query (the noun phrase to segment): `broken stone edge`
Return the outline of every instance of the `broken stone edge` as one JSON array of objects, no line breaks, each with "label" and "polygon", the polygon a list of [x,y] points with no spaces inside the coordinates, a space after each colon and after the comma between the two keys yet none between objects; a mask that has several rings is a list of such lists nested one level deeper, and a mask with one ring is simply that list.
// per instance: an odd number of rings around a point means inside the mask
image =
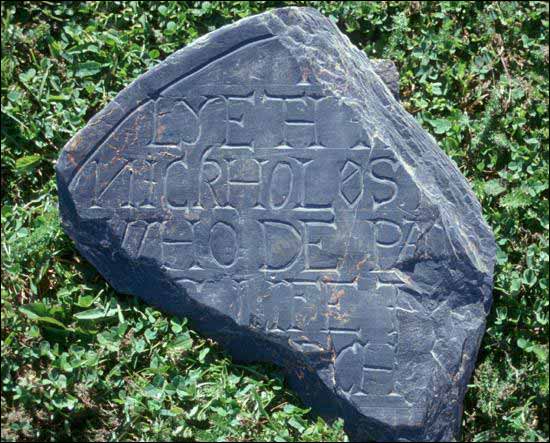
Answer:
[{"label": "broken stone edge", "polygon": [[395,99],[398,101],[400,100],[399,85],[399,73],[397,68],[395,64],[392,60],[382,59],[369,59],[373,65],[373,69],[375,72],[385,84],[391,92]]},{"label": "broken stone edge", "polygon": [[[170,314],[189,317],[199,331],[216,339],[238,360],[275,362],[285,369],[291,386],[308,405],[317,404],[315,412],[328,419],[343,417],[350,439],[393,440],[397,438],[411,440],[449,440],[459,438],[462,399],[473,369],[485,325],[485,320],[472,324],[463,346],[462,365],[454,376],[456,387],[448,392],[448,406],[443,410],[435,402],[433,411],[428,408],[425,423],[412,426],[398,424],[392,426],[361,414],[321,380],[317,371],[330,363],[330,355],[320,356],[318,362],[313,364],[284,341],[238,325],[228,317],[205,306],[187,296],[181,288],[163,276],[158,263],[149,259],[134,260],[121,251],[113,252],[110,248],[117,240],[102,220],[82,218],[72,200],[69,184],[82,165],[122,122],[127,115],[148,100],[157,98],[161,91],[185,76],[202,68],[209,61],[257,39],[276,36],[302,64],[308,65],[326,92],[344,100],[355,112],[363,124],[377,128],[380,143],[388,145],[422,191],[423,196],[439,207],[456,254],[477,273],[476,280],[479,288],[469,281],[465,283],[476,297],[472,296],[467,301],[478,311],[478,304],[485,315],[489,312],[492,301],[492,280],[495,252],[493,233],[483,219],[480,205],[455,163],[442,152],[434,140],[399,104],[389,88],[376,73],[376,68],[364,53],[352,45],[333,23],[314,9],[290,7],[275,10],[247,18],[221,28],[196,40],[141,76],[121,92],[64,146],[56,165],[57,181],[63,227],[82,254],[118,292],[139,296],[144,301],[158,307],[158,300],[162,298],[164,307],[171,304]],[[364,103],[379,104],[377,112],[365,109]],[[258,350],[253,356],[246,354],[247,349]],[[370,120],[373,114],[383,117],[377,121]],[[388,126],[400,128],[396,131],[386,130]],[[438,392],[437,380],[434,380],[434,392]]]}]

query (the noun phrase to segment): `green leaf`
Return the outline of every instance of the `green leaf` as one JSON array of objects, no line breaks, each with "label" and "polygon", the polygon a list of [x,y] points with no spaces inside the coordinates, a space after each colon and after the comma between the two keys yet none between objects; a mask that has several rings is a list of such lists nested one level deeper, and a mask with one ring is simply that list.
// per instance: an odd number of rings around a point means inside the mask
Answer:
[{"label": "green leaf", "polygon": [[76,305],[83,308],[87,308],[90,307],[95,299],[96,298],[90,295],[85,295],[87,296],[79,296],[78,301],[77,299]]},{"label": "green leaf", "polygon": [[531,287],[535,284],[537,280],[537,276],[533,269],[528,269],[524,271],[523,276],[523,282],[529,286]]},{"label": "green leaf", "polygon": [[210,349],[211,348],[205,348],[201,350],[198,357],[199,361],[199,362],[203,363],[207,354],[209,353]]},{"label": "green leaf", "polygon": [[535,353],[535,354],[541,363],[546,363],[548,362],[549,352],[547,348],[544,348],[538,345],[534,345],[532,348],[533,353]]},{"label": "green leaf", "polygon": [[504,265],[508,260],[508,255],[499,247],[497,247],[496,259],[498,264],[500,265]]},{"label": "green leaf", "polygon": [[88,61],[78,65],[78,67],[75,72],[75,76],[82,78],[92,76],[96,74],[101,71],[102,67],[101,63],[94,61]]},{"label": "green leaf", "polygon": [[19,77],[22,82],[27,83],[31,81],[36,75],[36,70],[33,68],[31,68],[25,72],[20,74]]},{"label": "green leaf", "polygon": [[268,419],[269,419],[269,416],[266,411],[264,407],[260,396],[257,392],[255,389],[251,390],[252,395],[257,404],[259,412],[262,413],[260,414]]},{"label": "green leaf", "polygon": [[28,170],[32,169],[38,165],[41,160],[41,156],[37,154],[32,154],[34,155],[30,155],[22,157],[16,160],[15,166],[17,170]]},{"label": "green leaf", "polygon": [[32,303],[24,305],[20,306],[18,310],[31,319],[34,320],[49,314],[48,308],[42,303]]},{"label": "green leaf", "polygon": [[7,95],[8,100],[9,100],[14,103],[17,103],[20,99],[22,95],[19,91],[15,90],[11,90]]},{"label": "green leaf", "polygon": [[143,392],[145,396],[157,400],[161,400],[163,396],[164,393],[162,389],[160,389],[152,384],[150,384],[145,387]]},{"label": "green leaf", "polygon": [[293,417],[288,421],[289,425],[298,430],[298,432],[302,432],[304,430],[304,426],[295,418]]},{"label": "green leaf", "polygon": [[169,34],[175,33],[177,25],[176,24],[174,21],[169,21],[166,26],[166,32]]},{"label": "green leaf", "polygon": [[517,341],[517,345],[522,349],[526,349],[528,347],[529,343],[528,341],[523,338],[518,338]]},{"label": "green leaf", "polygon": [[431,125],[434,127],[434,132],[437,134],[443,134],[447,132],[451,129],[452,125],[452,124],[449,120],[443,119],[433,119],[435,120],[430,120]]},{"label": "green leaf", "polygon": [[19,307],[19,311],[25,315],[31,320],[44,323],[50,324],[61,328],[66,330],[66,326],[58,320],[54,318],[50,315],[50,310],[42,303],[32,303]]},{"label": "green leaf", "polygon": [[495,179],[493,179],[484,183],[483,187],[486,194],[492,196],[496,196],[500,194],[506,190],[506,188],[501,184],[499,180]]},{"label": "green leaf", "polygon": [[185,332],[185,333],[178,335],[175,340],[174,340],[168,345],[169,349],[173,350],[186,351],[192,348],[193,342],[192,338],[190,336],[189,332]]},{"label": "green leaf", "polygon": [[88,310],[79,312],[74,314],[74,317],[80,320],[94,320],[105,317],[105,309],[94,308]]},{"label": "green leaf", "polygon": [[514,294],[518,293],[521,288],[522,279],[518,278],[512,278],[510,285],[510,290],[512,294]]}]

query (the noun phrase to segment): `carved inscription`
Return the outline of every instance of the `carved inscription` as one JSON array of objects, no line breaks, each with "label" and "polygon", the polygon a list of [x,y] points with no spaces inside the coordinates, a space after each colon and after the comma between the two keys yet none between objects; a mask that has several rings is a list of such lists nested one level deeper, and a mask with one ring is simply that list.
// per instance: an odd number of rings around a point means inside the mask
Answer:
[{"label": "carved inscription", "polygon": [[[120,149],[128,144],[114,133],[82,167],[71,183],[91,191],[79,194],[81,208],[91,217],[99,215],[122,220],[126,227],[122,248],[131,258],[153,257],[162,261],[165,270],[195,298],[213,297],[207,293],[210,281],[230,278],[241,292],[240,301],[233,303],[235,320],[275,334],[284,334],[306,352],[333,352],[341,389],[353,396],[367,409],[370,403],[390,408],[407,407],[405,400],[397,400],[393,376],[398,339],[394,302],[403,283],[394,268],[414,253],[419,233],[417,210],[422,202],[409,176],[386,145],[355,118],[351,104],[326,95],[308,84],[290,87],[202,86],[184,96],[161,96],[141,106],[126,122],[149,132],[146,145]],[[100,149],[118,153],[107,163]],[[353,315],[366,309],[370,312],[368,319]]]}]

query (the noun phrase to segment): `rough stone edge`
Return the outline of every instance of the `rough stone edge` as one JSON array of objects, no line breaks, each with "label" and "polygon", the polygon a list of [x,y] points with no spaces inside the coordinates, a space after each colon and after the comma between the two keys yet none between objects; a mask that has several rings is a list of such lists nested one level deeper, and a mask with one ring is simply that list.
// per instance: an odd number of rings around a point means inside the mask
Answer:
[{"label": "rough stone edge", "polygon": [[399,101],[400,99],[399,86],[399,73],[395,64],[392,60],[384,59],[371,59],[375,73],[379,76],[389,89],[396,100]]},{"label": "rough stone edge", "polygon": [[[416,184],[432,204],[438,207],[453,249],[464,261],[469,261],[472,270],[477,270],[479,289],[473,284],[465,288],[477,294],[484,309],[474,323],[463,326],[468,333],[462,345],[462,361],[452,386],[453,394],[448,394],[449,405],[437,411],[430,411],[423,438],[435,440],[459,439],[462,405],[467,383],[473,371],[485,327],[486,317],[492,303],[492,280],[496,247],[493,235],[483,218],[481,208],[467,181],[460,172],[456,164],[443,153],[432,136],[427,133],[395,100],[388,87],[375,73],[375,67],[365,54],[352,45],[347,36],[341,33],[334,24],[312,9],[285,8],[276,15],[283,23],[288,50],[306,65],[310,59],[323,67],[316,79],[325,85],[327,91],[345,102],[349,95],[361,97],[355,101],[356,114],[365,125],[373,124],[368,118],[369,111],[362,107],[362,102],[371,104],[382,103],[378,110],[389,124],[401,129],[395,133],[381,133],[380,137],[383,143],[390,146]],[[323,32],[324,38],[316,42],[330,41],[325,47],[319,46],[318,52],[313,36]],[[443,383],[435,374],[432,379],[435,393]],[[420,139],[420,143],[414,143],[411,137],[403,137],[401,132],[410,135],[413,131]],[[384,128],[378,121],[373,127]],[[361,75],[369,70],[372,75]],[[453,243],[454,236],[461,240]],[[476,306],[471,306],[472,310],[479,311]],[[366,99],[360,100],[363,92]],[[355,94],[347,94],[351,89]],[[279,36],[284,45],[285,39]],[[469,300],[475,305],[479,302]],[[462,269],[470,270],[464,265]]]}]

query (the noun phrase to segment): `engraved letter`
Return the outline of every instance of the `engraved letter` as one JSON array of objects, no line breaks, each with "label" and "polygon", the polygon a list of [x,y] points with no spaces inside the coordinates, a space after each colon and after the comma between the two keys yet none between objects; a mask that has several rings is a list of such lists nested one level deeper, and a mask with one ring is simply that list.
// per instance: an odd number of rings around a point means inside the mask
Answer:
[{"label": "engraved letter", "polygon": [[302,239],[300,234],[293,225],[287,222],[269,221],[260,221],[264,234],[265,256],[265,270],[274,271],[283,271],[288,269],[295,263],[301,252],[302,248]]}]

